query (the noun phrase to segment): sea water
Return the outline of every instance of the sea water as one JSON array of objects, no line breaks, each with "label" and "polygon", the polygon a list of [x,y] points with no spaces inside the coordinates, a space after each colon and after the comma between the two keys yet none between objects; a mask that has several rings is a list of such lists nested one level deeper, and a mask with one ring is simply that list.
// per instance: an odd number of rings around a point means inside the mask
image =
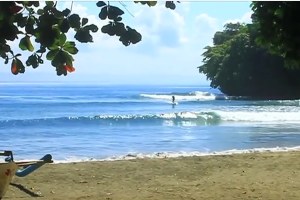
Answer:
[{"label": "sea water", "polygon": [[[217,153],[254,151],[255,150],[279,150],[300,148],[300,107],[299,100],[249,100],[227,97],[219,91],[208,86],[153,86],[70,84],[2,84],[0,86],[0,150],[13,150],[16,159],[37,159],[50,152],[56,162],[64,162],[109,159],[116,159],[132,157],[154,156],[203,155]],[[176,105],[172,105],[172,96],[175,96]]]}]

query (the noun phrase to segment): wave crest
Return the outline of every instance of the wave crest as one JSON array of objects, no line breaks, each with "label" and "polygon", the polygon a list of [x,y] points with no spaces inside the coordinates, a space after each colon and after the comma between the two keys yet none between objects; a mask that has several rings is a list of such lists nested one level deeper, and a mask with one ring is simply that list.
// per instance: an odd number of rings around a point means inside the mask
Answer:
[{"label": "wave crest", "polygon": [[166,94],[140,94],[141,97],[154,99],[161,100],[165,100],[169,101],[173,98],[171,97],[175,95],[176,101],[205,101],[220,100],[224,100],[228,98],[225,95],[221,94],[216,94],[208,92],[199,91],[195,91],[193,92],[181,94],[172,94],[174,93]]},{"label": "wave crest", "polygon": [[0,120],[0,127],[17,126],[23,126],[42,125],[49,126],[58,125],[66,126],[71,125],[73,126],[82,123],[86,124],[115,125],[160,125],[171,126],[178,125],[187,126],[210,125],[216,125],[220,123],[233,122],[272,123],[300,123],[300,117],[299,112],[272,112],[262,111],[258,112],[250,111],[209,111],[205,112],[176,112],[157,114],[152,114],[140,115],[136,114],[128,115],[107,115],[85,116],[58,117],[56,118],[28,119],[20,119]]}]

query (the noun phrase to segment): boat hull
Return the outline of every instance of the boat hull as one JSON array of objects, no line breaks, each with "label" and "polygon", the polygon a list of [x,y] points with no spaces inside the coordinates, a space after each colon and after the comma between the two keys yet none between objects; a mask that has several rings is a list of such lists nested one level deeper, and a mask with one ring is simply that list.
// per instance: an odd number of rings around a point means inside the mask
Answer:
[{"label": "boat hull", "polygon": [[10,163],[0,163],[0,200],[4,196],[12,179],[16,172],[16,171],[18,168],[17,164],[13,162],[8,162]]}]

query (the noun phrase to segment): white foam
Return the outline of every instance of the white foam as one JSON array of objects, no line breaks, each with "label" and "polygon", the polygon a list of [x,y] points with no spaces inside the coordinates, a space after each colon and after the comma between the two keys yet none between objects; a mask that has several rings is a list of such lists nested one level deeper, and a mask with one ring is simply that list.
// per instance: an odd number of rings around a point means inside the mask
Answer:
[{"label": "white foam", "polygon": [[165,113],[158,116],[162,118],[165,119],[172,119],[176,118],[176,113]]},{"label": "white foam", "polygon": [[125,160],[144,159],[146,158],[151,159],[172,158],[184,157],[203,156],[224,155],[244,154],[255,153],[277,152],[279,152],[300,151],[300,146],[297,146],[293,147],[283,147],[265,148],[241,149],[234,149],[222,151],[206,152],[192,151],[194,152],[187,152],[183,151],[179,152],[158,152],[150,154],[135,153],[131,153],[126,155],[118,156],[114,156],[103,159],[86,158],[70,157],[65,160],[55,160],[54,162],[55,164],[64,163],[85,162],[98,161],[114,161]]},{"label": "white foam", "polygon": [[171,100],[173,95],[174,96],[175,96],[176,101],[205,101],[214,100],[216,99],[216,95],[212,94],[213,93],[197,91],[192,93],[191,93],[187,95],[179,95],[155,94],[141,94],[140,96],[148,98],[163,100]]},{"label": "white foam", "polygon": [[181,118],[190,119],[197,119],[198,117],[198,115],[196,113],[192,112],[181,112],[177,113],[177,116]]},{"label": "white foam", "polygon": [[238,121],[259,122],[299,122],[300,124],[300,116],[299,112],[287,112],[283,111],[279,112],[268,112],[242,111],[226,112],[228,111],[214,111],[221,117],[222,121]]}]

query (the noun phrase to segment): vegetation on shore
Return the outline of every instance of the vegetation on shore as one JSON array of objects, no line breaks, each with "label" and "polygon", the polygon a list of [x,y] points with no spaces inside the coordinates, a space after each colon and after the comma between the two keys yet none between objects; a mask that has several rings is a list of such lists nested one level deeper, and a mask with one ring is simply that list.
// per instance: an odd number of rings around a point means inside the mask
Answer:
[{"label": "vegetation on shore", "polygon": [[285,67],[285,60],[283,57],[276,54],[272,54],[268,49],[257,44],[256,40],[259,34],[259,30],[255,24],[234,24],[230,23],[225,25],[225,27],[223,31],[216,32],[213,39],[213,46],[209,46],[205,47],[206,50],[203,54],[203,65],[199,66],[199,71],[205,74],[210,81],[213,88],[218,88],[224,93],[231,96],[245,96],[260,99],[291,99],[300,98],[300,70],[292,68]]},{"label": "vegetation on shore", "polygon": [[216,32],[213,39],[213,46],[205,48],[203,63],[199,68],[199,72],[205,73],[213,88],[219,88],[223,93],[233,96],[244,96],[257,99],[300,99],[300,42],[299,38],[300,30],[300,21],[296,20],[300,9],[300,5],[295,2],[263,2],[258,1],[250,3],[253,11],[252,18],[252,24],[227,24],[223,31]]}]

